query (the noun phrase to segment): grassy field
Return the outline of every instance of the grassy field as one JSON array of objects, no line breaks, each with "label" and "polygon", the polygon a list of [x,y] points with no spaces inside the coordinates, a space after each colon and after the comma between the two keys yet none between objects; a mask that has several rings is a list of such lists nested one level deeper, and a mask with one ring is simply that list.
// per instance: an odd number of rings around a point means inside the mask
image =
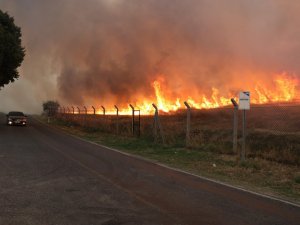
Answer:
[{"label": "grassy field", "polygon": [[256,115],[249,115],[248,134],[247,159],[245,163],[238,162],[236,155],[232,150],[232,111],[227,109],[223,110],[203,111],[193,114],[192,143],[187,149],[185,145],[185,114],[183,113],[172,116],[168,115],[160,116],[166,143],[155,143],[152,135],[153,117],[142,117],[141,138],[130,136],[131,124],[130,117],[123,117],[119,118],[120,135],[115,135],[115,118],[107,116],[104,118],[91,115],[84,117],[78,115],[74,117],[65,117],[53,120],[51,125],[59,128],[69,133],[94,142],[147,158],[166,165],[220,181],[250,190],[288,200],[300,204],[299,135],[296,121],[289,124],[280,122],[283,115],[289,115],[289,119],[298,116],[300,122],[299,110],[291,107],[289,111],[267,110],[268,117],[259,109]]},{"label": "grassy field", "polygon": [[[253,107],[247,114],[247,156],[253,158],[260,158],[287,164],[300,165],[300,105],[278,105],[276,106]],[[233,150],[233,112],[232,108],[219,108],[221,109],[203,110],[192,110],[191,117],[191,139],[189,145],[194,150],[206,151],[232,155],[236,154]],[[131,116],[119,116],[119,117],[108,115],[104,116],[100,115],[90,115],[66,114],[60,118],[71,124],[85,127],[91,130],[102,131],[105,133],[117,134],[117,122],[119,126],[119,136],[131,136]],[[160,115],[160,121],[162,129],[162,135],[164,140],[164,144],[170,147],[185,147],[186,123],[186,116],[185,112],[177,112],[179,113],[168,115]],[[141,116],[141,137],[144,139],[153,139],[153,116]],[[239,129],[238,133],[239,145],[241,142],[241,112],[239,112]]]}]

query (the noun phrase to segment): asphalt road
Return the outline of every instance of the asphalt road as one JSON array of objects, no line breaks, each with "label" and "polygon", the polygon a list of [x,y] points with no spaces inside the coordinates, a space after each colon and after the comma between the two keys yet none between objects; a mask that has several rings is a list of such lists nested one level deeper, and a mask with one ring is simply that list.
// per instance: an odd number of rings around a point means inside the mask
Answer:
[{"label": "asphalt road", "polygon": [[212,182],[197,177],[156,165],[147,161],[133,157],[86,142],[44,125],[30,118],[28,127],[4,126],[4,118],[0,118],[0,224],[7,225],[13,224],[20,225],[31,224],[42,225],[46,224],[61,225],[158,225],[221,225],[225,224],[232,225],[245,224],[300,225],[300,208],[286,203],[266,198]]}]

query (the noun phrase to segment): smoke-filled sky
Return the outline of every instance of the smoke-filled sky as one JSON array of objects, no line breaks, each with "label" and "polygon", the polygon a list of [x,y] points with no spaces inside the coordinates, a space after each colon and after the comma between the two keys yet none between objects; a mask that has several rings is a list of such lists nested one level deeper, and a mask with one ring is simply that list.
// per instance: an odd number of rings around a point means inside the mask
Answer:
[{"label": "smoke-filled sky", "polygon": [[7,12],[15,18],[15,23],[22,28],[23,44],[26,49],[26,57],[20,70],[21,76],[19,80],[3,88],[0,92],[0,111],[23,110],[29,113],[40,113],[43,100],[55,99],[64,104],[86,105],[112,103],[121,104],[130,102],[134,103],[143,97],[148,98],[155,95],[151,83],[156,79],[164,80],[170,96],[189,97],[211,92],[211,88],[215,87],[226,94],[249,88],[257,82],[270,82],[273,74],[286,72],[295,76],[300,75],[300,1],[290,0],[142,0],[0,0],[0,9]]}]

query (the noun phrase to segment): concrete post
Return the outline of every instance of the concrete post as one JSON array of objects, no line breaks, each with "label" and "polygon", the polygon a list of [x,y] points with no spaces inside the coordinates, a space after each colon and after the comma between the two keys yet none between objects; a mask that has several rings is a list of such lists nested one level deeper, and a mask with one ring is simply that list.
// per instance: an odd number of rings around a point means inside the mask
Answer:
[{"label": "concrete post", "polygon": [[87,125],[87,121],[88,117],[87,119],[88,115],[87,107],[85,106],[83,106],[85,113],[84,117],[84,121],[83,122],[86,127]]},{"label": "concrete post", "polygon": [[103,116],[107,115],[106,114],[106,110],[104,106],[101,106],[101,107],[103,111]]},{"label": "concrete post", "polygon": [[116,110],[116,117],[117,115],[116,124],[116,131],[118,135],[119,133],[119,109],[115,104],[114,106]]},{"label": "concrete post", "polygon": [[157,106],[153,103],[152,105],[155,110],[154,119],[154,134],[155,142],[158,143],[159,136],[161,137],[163,145],[164,143],[165,145],[165,140],[162,130],[161,124],[159,119],[159,115]]},{"label": "concrete post", "polygon": [[92,106],[93,111],[93,115],[97,114],[96,113],[96,110],[94,106]]},{"label": "concrete post", "polygon": [[242,141],[242,150],[241,161],[244,162],[246,158],[246,110],[243,110],[243,116],[242,131],[243,138]]},{"label": "concrete post", "polygon": [[129,105],[132,110],[132,135],[136,134],[135,133],[135,120],[134,115],[135,117],[135,109],[134,108],[131,104]]},{"label": "concrete post", "polygon": [[154,131],[154,137],[155,143],[158,143],[158,110],[157,106],[153,103],[152,105],[155,110],[154,117],[154,128],[153,133]]},{"label": "concrete post", "polygon": [[231,101],[234,107],[234,111],[233,126],[233,152],[237,154],[237,158],[239,159],[241,157],[239,152],[237,148],[237,142],[238,126],[238,105],[236,101],[232,98]]},{"label": "concrete post", "polygon": [[187,102],[185,101],[184,103],[187,108],[187,120],[186,135],[186,146],[189,146],[190,144],[190,137],[191,121],[191,108]]}]

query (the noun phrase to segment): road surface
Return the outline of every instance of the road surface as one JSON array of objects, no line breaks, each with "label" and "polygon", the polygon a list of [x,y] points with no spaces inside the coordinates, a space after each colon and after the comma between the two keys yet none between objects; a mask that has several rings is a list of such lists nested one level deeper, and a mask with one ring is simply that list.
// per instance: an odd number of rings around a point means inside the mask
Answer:
[{"label": "road surface", "polygon": [[202,179],[197,177],[156,165],[148,161],[133,157],[89,143],[42,124],[31,118],[27,127],[5,126],[3,116],[0,120],[0,224],[7,225],[13,224],[20,225],[31,224],[42,225],[46,224],[61,225],[172,225],[234,225],[243,224],[300,225],[300,208],[286,203],[266,198]]}]

